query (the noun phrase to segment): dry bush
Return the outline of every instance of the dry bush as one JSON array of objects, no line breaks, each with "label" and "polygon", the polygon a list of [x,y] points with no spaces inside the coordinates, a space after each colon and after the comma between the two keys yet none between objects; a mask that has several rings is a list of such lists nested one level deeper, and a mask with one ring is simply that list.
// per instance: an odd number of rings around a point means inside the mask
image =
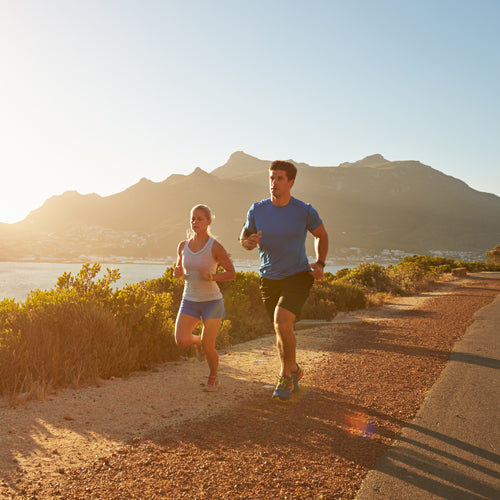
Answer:
[{"label": "dry bush", "polygon": [[[114,376],[124,376],[135,370],[144,369],[157,363],[175,359],[183,352],[175,345],[174,324],[182,294],[183,281],[174,279],[171,268],[167,269],[163,277],[140,285],[127,285],[120,289],[114,289],[112,285],[119,277],[119,271],[109,269],[99,280],[100,265],[85,264],[78,274],[65,273],[58,279],[56,287],[50,290],[31,292],[24,303],[19,304],[12,300],[0,301],[0,395],[24,394],[27,398],[43,398],[53,389],[64,386],[78,386]],[[302,317],[312,319],[332,319],[338,311],[349,311],[382,304],[389,293],[402,295],[429,289],[440,273],[458,264],[445,259],[422,256],[414,256],[386,269],[378,264],[363,264],[356,268],[339,271],[336,276],[326,272],[324,279],[315,283],[302,312]],[[227,316],[219,332],[216,344],[218,348],[272,333],[272,325],[261,302],[258,274],[237,272],[235,281],[221,284]]]}]

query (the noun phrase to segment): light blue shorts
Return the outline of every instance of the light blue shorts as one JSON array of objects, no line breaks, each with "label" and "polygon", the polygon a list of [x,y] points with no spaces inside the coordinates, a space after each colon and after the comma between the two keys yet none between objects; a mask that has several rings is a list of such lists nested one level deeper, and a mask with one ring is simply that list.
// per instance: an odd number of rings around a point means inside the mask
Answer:
[{"label": "light blue shorts", "polygon": [[199,302],[191,301],[186,299],[182,299],[179,313],[188,315],[196,318],[207,319],[225,318],[225,311],[223,299],[215,299],[217,300]]}]

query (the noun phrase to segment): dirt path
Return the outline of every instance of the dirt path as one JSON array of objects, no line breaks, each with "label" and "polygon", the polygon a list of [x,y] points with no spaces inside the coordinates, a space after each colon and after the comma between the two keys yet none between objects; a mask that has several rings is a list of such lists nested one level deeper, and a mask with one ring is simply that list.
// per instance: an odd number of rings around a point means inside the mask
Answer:
[{"label": "dirt path", "polygon": [[216,394],[202,392],[207,367],[193,360],[162,365],[151,372],[138,373],[128,378],[105,381],[101,386],[65,391],[42,402],[28,402],[13,408],[0,401],[0,496],[7,498],[353,498],[363,478],[402,426],[410,421],[445,364],[454,343],[471,323],[474,312],[488,303],[500,292],[500,281],[474,278],[442,285],[433,293],[400,299],[380,308],[355,313],[364,319],[360,324],[335,324],[298,331],[298,357],[306,372],[303,387],[291,405],[274,404],[269,398],[278,368],[273,337],[267,337],[243,344],[221,353],[222,390]]}]

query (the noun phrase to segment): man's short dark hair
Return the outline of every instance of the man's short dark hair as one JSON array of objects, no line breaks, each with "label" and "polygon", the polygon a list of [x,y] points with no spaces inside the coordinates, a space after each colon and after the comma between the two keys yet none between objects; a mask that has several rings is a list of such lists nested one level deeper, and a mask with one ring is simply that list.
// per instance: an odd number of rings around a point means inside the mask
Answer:
[{"label": "man's short dark hair", "polygon": [[285,171],[287,176],[288,180],[293,180],[296,178],[297,170],[296,166],[292,163],[287,161],[274,160],[270,165],[270,170],[273,171],[278,170]]}]

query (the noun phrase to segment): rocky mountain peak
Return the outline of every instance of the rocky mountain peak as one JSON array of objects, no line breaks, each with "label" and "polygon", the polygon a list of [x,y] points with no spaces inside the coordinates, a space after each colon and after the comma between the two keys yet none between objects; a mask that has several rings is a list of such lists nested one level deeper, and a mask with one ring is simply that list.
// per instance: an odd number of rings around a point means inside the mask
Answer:
[{"label": "rocky mountain peak", "polygon": [[198,178],[206,176],[210,176],[210,174],[199,167],[196,167],[194,171],[190,174],[189,173],[189,177],[194,177]]},{"label": "rocky mountain peak", "polygon": [[340,166],[345,167],[355,167],[360,168],[358,167],[369,168],[376,168],[381,166],[385,166],[391,162],[386,159],[380,154],[374,154],[363,158],[363,159],[353,163],[347,162],[341,164]]}]

